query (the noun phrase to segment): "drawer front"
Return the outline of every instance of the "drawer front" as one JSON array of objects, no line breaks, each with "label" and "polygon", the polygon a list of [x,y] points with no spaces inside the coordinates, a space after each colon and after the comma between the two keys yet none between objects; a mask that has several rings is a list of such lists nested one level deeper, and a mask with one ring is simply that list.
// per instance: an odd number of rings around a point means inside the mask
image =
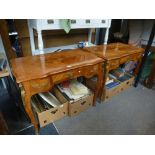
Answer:
[{"label": "drawer front", "polygon": [[109,70],[110,70],[114,69],[118,67],[119,67],[119,60],[111,60],[108,62]]},{"label": "drawer front", "polygon": [[49,90],[51,86],[51,81],[49,77],[47,78],[41,79],[31,80],[30,83],[30,89],[32,94],[36,93],[37,91],[37,93]]},{"label": "drawer front", "polygon": [[69,103],[69,116],[73,116],[78,114],[84,111],[90,107],[92,106],[93,102],[93,95],[94,97],[93,93],[92,95],[86,97],[78,101],[73,103]]},{"label": "drawer front", "polygon": [[127,56],[120,59],[120,64],[122,64],[126,62],[130,61],[131,58],[129,57],[131,56]]},{"label": "drawer front", "polygon": [[59,20],[57,19],[40,19],[42,20],[37,20],[39,21],[38,25],[40,25],[38,26],[42,28],[40,29],[46,29],[44,30],[48,29],[46,30],[51,29],[59,29],[60,27]]},{"label": "drawer front", "polygon": [[90,77],[96,74],[98,70],[98,65],[93,65],[95,66],[89,66],[76,69],[72,70],[57,74],[52,76],[52,79],[54,83],[60,82],[64,80],[67,80],[82,76]]},{"label": "drawer front", "polygon": [[49,110],[45,111],[41,113],[36,114],[38,115],[38,119],[39,121],[40,127],[42,127],[48,124],[58,120],[66,116],[67,114],[68,116],[68,103],[66,103],[62,105],[57,108],[53,108]]},{"label": "drawer front", "polygon": [[131,60],[136,61],[138,61],[142,56],[142,54],[140,53],[136,53],[138,54],[134,54],[131,56]]},{"label": "drawer front", "polygon": [[[104,19],[100,19],[100,20],[98,19],[94,20],[96,19],[91,20],[93,19],[72,19],[70,20],[71,24],[71,28],[91,28],[104,27],[108,27],[109,22],[108,21],[110,20]],[[52,29],[62,29],[60,25],[60,20],[58,19],[39,19],[41,20],[37,20],[37,24],[39,28],[40,26],[40,28],[45,30]]]}]

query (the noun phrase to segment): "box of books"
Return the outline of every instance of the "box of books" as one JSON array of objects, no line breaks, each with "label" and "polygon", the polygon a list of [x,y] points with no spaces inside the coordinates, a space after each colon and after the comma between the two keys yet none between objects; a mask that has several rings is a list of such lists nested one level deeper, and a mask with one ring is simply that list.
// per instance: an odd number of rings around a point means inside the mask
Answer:
[{"label": "box of books", "polygon": [[[106,101],[108,100],[115,95],[120,92],[120,82],[116,79],[115,79],[109,74],[107,77],[105,84],[105,87],[102,88],[104,89],[100,91],[102,91],[101,94],[101,101]],[[96,87],[97,81],[97,77],[94,77],[90,79],[86,79],[86,84],[90,89],[94,91]]]},{"label": "box of books", "polygon": [[69,116],[73,116],[78,114],[84,111],[90,107],[92,106],[93,102],[93,98],[94,94],[83,84],[76,79],[72,79],[74,80],[69,80],[62,83],[58,85],[57,86],[59,90],[65,97],[68,101],[69,105]]},{"label": "box of books", "polygon": [[132,86],[134,81],[135,77],[128,73],[125,73],[124,76],[121,77],[116,80],[120,81],[121,85],[120,83],[121,91],[123,91],[127,89],[131,86]]},{"label": "box of books", "polygon": [[48,124],[58,120],[68,115],[68,102],[64,96],[62,95],[58,89],[54,87],[52,91],[37,94],[32,96],[31,98],[31,102],[36,118],[37,119],[40,126],[41,127],[42,127]]},{"label": "box of books", "polygon": [[104,89],[101,97],[101,101],[107,101],[113,97],[114,96],[118,94],[119,92],[120,94],[120,82],[116,79],[111,76],[111,74],[109,74],[106,81],[105,85],[105,89]]}]

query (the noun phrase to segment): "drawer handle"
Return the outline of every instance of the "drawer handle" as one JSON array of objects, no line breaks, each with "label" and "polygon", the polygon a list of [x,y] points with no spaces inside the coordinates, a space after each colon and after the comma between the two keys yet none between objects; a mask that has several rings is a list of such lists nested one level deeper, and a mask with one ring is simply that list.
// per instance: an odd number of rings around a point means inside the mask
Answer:
[{"label": "drawer handle", "polygon": [[51,111],[51,114],[55,114],[58,110],[57,109],[53,111]]},{"label": "drawer handle", "polygon": [[74,111],[74,113],[77,113],[77,111]]},{"label": "drawer handle", "polygon": [[71,20],[71,24],[76,24],[76,20]]},{"label": "drawer handle", "polygon": [[88,20],[84,21],[88,24],[90,23],[90,20]]},{"label": "drawer handle", "polygon": [[87,102],[85,101],[84,101],[80,104],[83,105]]},{"label": "drawer handle", "polygon": [[50,24],[54,24],[54,20],[47,20],[47,23]]},{"label": "drawer handle", "polygon": [[105,23],[105,20],[101,20],[102,23]]}]

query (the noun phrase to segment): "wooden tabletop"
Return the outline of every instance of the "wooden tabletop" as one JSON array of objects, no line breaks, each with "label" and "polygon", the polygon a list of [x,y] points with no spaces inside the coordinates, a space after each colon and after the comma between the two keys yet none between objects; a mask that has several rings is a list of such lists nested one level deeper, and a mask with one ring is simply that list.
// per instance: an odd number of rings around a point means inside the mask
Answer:
[{"label": "wooden tabletop", "polygon": [[109,60],[115,59],[125,56],[136,53],[141,53],[145,50],[143,48],[139,48],[128,44],[118,43],[110,43],[112,44],[105,45],[101,45],[95,46],[84,48],[84,51],[92,53],[104,59]]},{"label": "wooden tabletop", "polygon": [[96,64],[103,61],[104,60],[90,53],[84,52],[80,49],[76,49],[74,50],[70,50],[61,52],[45,54],[33,56],[29,56],[20,58],[13,59],[11,60],[11,64],[12,72],[16,79],[17,83],[34,79],[39,78],[46,77],[46,76],[62,72],[73,69],[85,66],[92,65]]}]

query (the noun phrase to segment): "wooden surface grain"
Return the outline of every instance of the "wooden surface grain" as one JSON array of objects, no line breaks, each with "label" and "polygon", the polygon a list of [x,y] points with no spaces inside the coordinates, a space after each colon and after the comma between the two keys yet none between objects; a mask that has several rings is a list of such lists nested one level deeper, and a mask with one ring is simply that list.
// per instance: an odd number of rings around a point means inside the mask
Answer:
[{"label": "wooden surface grain", "polygon": [[128,44],[118,43],[110,43],[112,44],[104,45],[99,45],[97,46],[84,48],[84,51],[92,53],[104,59],[109,60],[117,59],[118,58],[127,56],[133,54],[137,53],[141,53],[145,50],[142,48],[136,47]]},{"label": "wooden surface grain", "polygon": [[46,76],[56,74],[58,73],[73,69],[85,66],[92,65],[99,63],[103,61],[104,60],[90,53],[84,52],[80,49],[74,49],[76,50],[72,50],[54,53],[45,54],[33,56],[24,57],[20,58],[13,59],[11,60],[11,64],[12,72],[16,79],[17,83],[34,79],[39,78],[48,77]]}]

